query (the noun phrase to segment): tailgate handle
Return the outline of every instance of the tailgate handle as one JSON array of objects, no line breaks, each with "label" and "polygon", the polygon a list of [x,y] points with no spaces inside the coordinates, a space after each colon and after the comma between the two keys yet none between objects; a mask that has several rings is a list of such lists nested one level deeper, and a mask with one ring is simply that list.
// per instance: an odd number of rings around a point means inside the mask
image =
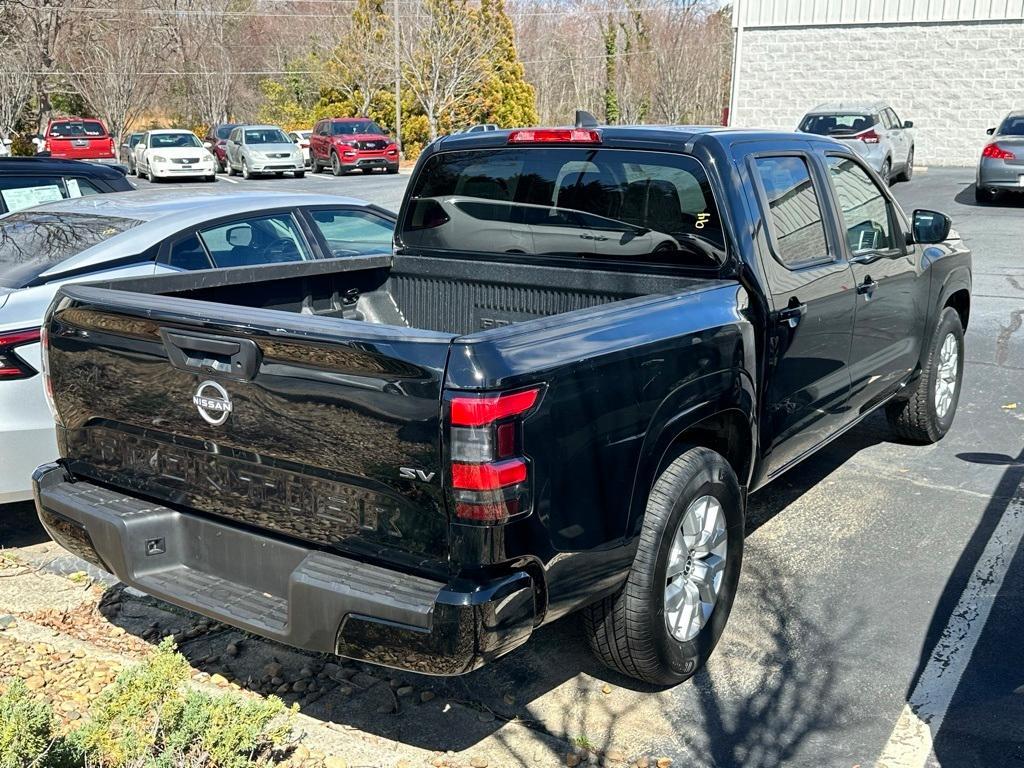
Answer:
[{"label": "tailgate handle", "polygon": [[232,379],[248,380],[253,378],[258,368],[260,356],[259,349],[253,340],[183,333],[166,329],[159,329],[171,364],[176,368],[198,373],[214,373]]}]

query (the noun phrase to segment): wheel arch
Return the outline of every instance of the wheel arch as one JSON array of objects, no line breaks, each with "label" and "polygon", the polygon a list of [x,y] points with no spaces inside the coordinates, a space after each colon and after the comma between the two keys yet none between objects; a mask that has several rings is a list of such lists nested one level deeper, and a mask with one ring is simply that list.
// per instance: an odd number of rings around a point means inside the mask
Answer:
[{"label": "wheel arch", "polygon": [[959,315],[963,329],[967,330],[970,314],[971,300],[969,290],[965,287],[961,287],[951,292],[946,298],[943,304],[943,308],[950,307],[954,309]]},{"label": "wheel arch", "polygon": [[[731,373],[731,386],[714,399],[691,400],[682,408],[677,407],[679,398],[675,393],[660,408],[645,438],[632,492],[627,529],[628,538],[637,535],[642,524],[648,496],[658,476],[682,445],[706,447],[722,455],[732,467],[742,489],[747,489],[754,469],[757,441],[756,400],[753,384],[747,376],[737,371]],[[707,376],[690,385],[699,387]],[[670,412],[669,417],[658,416]]]}]

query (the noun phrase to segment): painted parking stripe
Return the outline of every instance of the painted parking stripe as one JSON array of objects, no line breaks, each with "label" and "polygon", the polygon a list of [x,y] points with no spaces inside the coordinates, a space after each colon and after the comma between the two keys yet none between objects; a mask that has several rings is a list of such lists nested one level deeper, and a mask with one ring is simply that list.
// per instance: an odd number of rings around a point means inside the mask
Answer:
[{"label": "painted parking stripe", "polygon": [[992,534],[908,702],[904,707],[877,763],[877,768],[923,768],[926,764],[940,765],[932,752],[933,740],[941,727],[950,703],[982,632],[1011,562],[1024,536],[1024,500],[1014,499],[1008,506]]},{"label": "painted parking stripe", "polygon": [[225,174],[218,174],[217,177],[221,180],[226,181],[233,184],[237,184],[240,182],[237,180],[229,177]]}]

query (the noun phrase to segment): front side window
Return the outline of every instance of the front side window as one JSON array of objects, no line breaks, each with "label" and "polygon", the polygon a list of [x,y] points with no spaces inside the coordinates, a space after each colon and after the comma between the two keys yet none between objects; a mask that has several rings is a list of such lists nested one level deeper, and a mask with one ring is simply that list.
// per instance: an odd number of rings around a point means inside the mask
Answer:
[{"label": "front side window", "polygon": [[11,212],[20,210],[44,203],[63,199],[66,195],[64,185],[60,177],[30,176],[6,176],[0,178],[0,212],[5,211]]},{"label": "front side window", "polygon": [[693,157],[664,152],[562,147],[522,147],[445,152],[430,157],[414,181],[410,202],[400,229],[399,245],[406,253],[445,252],[488,255],[511,254],[612,262],[706,268],[716,267],[724,261],[725,244],[723,226],[706,173]]},{"label": "front side window", "polygon": [[41,209],[37,211],[20,211],[0,219],[0,286],[12,288],[24,287],[40,274],[62,261],[106,240],[141,224],[141,220],[81,213],[49,212]]},{"label": "front side window", "polygon": [[380,254],[391,253],[394,225],[390,220],[370,212],[351,209],[339,209],[335,210],[314,210],[309,213],[328,245],[330,251],[333,256]]},{"label": "front side window", "polygon": [[213,262],[215,267],[231,267],[307,260],[311,257],[291,214],[283,213],[274,215],[237,220],[201,231],[200,236]]},{"label": "front side window", "polygon": [[830,259],[818,195],[811,178],[806,160],[800,156],[757,157],[756,165],[770,213],[773,250],[777,259],[788,268],[795,268]]},{"label": "front side window", "polygon": [[891,249],[895,247],[889,213],[888,200],[864,168],[851,159],[838,156],[829,156],[828,161],[831,180],[842,214],[848,246],[852,254]]}]

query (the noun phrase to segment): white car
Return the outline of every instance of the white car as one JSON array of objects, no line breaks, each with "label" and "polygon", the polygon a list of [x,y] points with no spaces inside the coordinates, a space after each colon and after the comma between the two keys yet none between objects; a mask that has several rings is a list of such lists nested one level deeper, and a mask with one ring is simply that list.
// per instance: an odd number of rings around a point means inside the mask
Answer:
[{"label": "white car", "polygon": [[289,131],[288,135],[292,140],[300,149],[303,155],[305,165],[309,167],[311,163],[310,156],[310,138],[312,134],[312,130]]},{"label": "white car", "polygon": [[215,181],[217,164],[214,156],[193,132],[179,129],[148,130],[135,146],[133,152],[133,161],[130,166],[139,178],[148,177],[151,182],[174,178],[201,178],[207,181]]},{"label": "white car", "polygon": [[54,425],[45,399],[40,374],[40,327],[45,313],[60,284],[204,269],[360,255],[390,253],[395,217],[391,212],[356,199],[328,195],[197,191],[178,195],[146,190],[68,199],[0,216],[0,504],[31,498],[31,474],[37,466],[58,456]]}]

